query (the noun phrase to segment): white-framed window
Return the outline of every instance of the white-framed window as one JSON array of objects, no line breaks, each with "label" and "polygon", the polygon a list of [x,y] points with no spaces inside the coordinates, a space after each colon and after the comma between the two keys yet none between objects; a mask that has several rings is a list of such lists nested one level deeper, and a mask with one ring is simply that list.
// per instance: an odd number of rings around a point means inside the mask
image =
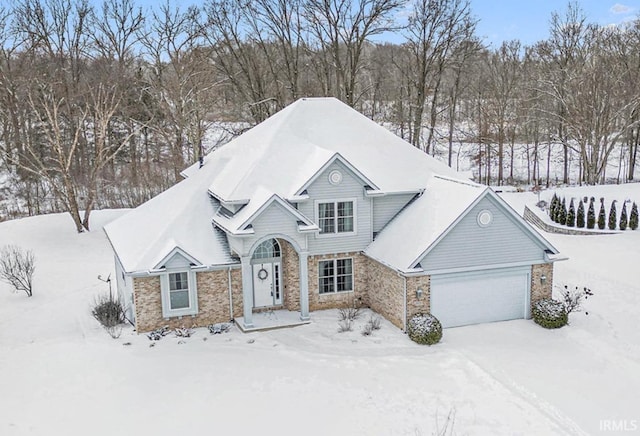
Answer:
[{"label": "white-framed window", "polygon": [[179,316],[194,315],[198,313],[197,300],[197,290],[195,272],[181,270],[179,271],[169,271],[161,276],[161,287],[162,307],[163,317],[166,318]]},{"label": "white-framed window", "polygon": [[327,235],[334,234],[355,233],[356,229],[356,199],[343,199],[332,201],[316,201],[317,222],[320,229],[320,234]]},{"label": "white-framed window", "polygon": [[319,293],[322,294],[353,291],[353,260],[350,258],[345,258],[341,259],[331,259],[319,261],[318,266],[319,289]]}]

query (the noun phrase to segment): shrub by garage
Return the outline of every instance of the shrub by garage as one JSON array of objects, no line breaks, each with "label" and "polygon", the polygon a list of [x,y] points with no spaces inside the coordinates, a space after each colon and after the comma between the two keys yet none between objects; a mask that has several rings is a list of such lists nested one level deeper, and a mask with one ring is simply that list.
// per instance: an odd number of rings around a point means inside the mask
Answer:
[{"label": "shrub by garage", "polygon": [[560,328],[566,325],[568,321],[568,314],[564,304],[562,302],[547,298],[538,301],[533,305],[532,312],[532,316],[534,321],[541,326],[550,329]]},{"label": "shrub by garage", "polygon": [[410,339],[417,343],[421,344],[432,345],[438,343],[442,337],[442,328],[441,324],[437,318],[430,314],[424,314],[420,313],[413,316],[409,321],[407,327],[407,333]]}]

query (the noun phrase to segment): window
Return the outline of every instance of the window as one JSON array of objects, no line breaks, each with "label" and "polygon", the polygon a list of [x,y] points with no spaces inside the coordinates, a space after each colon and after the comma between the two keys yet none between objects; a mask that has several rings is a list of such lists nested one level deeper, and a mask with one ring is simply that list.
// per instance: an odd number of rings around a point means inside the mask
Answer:
[{"label": "window", "polygon": [[196,281],[195,273],[191,271],[173,271],[162,275],[161,278],[162,313],[164,318],[191,315],[196,315],[198,311]]},{"label": "window", "polygon": [[172,310],[189,308],[189,295],[188,276],[187,272],[181,272],[177,273],[169,273],[169,291],[170,309]]},{"label": "window", "polygon": [[270,239],[261,243],[255,250],[253,255],[253,259],[264,259],[280,257],[280,247],[278,243],[275,239]]},{"label": "window", "polygon": [[353,291],[353,272],[352,259],[334,259],[332,260],[324,260],[319,262],[319,293],[322,294],[340,292]]},{"label": "window", "polygon": [[355,231],[354,226],[354,201],[337,201],[333,202],[328,202],[318,203],[318,222],[320,229],[320,233],[328,234],[331,233],[347,233]]}]

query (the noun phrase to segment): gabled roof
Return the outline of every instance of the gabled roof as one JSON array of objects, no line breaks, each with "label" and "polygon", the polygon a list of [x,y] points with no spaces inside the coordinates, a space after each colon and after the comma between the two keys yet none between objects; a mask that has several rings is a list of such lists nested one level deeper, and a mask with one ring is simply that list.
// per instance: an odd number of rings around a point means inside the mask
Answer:
[{"label": "gabled roof", "polygon": [[538,241],[540,245],[555,253],[559,252],[488,187],[467,181],[438,176],[433,176],[427,185],[424,193],[396,216],[367,248],[365,254],[401,272],[412,272],[422,258],[438,244],[475,205],[488,195],[494,198],[506,213],[512,216],[531,237]]},{"label": "gabled roof", "polygon": [[253,197],[246,206],[241,209],[233,216],[228,216],[218,213],[213,216],[213,222],[217,225],[221,227],[227,232],[235,235],[252,234],[251,223],[264,211],[272,204],[277,203],[298,222],[300,231],[307,231],[320,230],[314,222],[302,214],[289,203],[277,195],[272,193],[261,186],[259,186]]},{"label": "gabled roof", "polygon": [[339,153],[335,153],[333,157],[326,162],[321,168],[317,170],[313,176],[299,188],[295,191],[295,196],[299,196],[303,192],[329,167],[336,161],[340,162],[346,167],[357,177],[366,185],[373,189],[379,190],[377,185],[365,175],[363,174],[355,167],[343,157]]},{"label": "gabled roof", "polygon": [[363,176],[373,181],[379,190],[387,192],[416,191],[423,188],[431,175],[438,174],[460,177],[457,172],[411,145],[376,123],[335,98],[305,98],[297,101],[205,157],[203,168],[194,165],[182,172],[187,178],[201,171],[208,173],[211,182],[208,188],[218,198],[224,201],[250,200],[259,185],[283,198],[291,198],[334,157],[337,153]]}]

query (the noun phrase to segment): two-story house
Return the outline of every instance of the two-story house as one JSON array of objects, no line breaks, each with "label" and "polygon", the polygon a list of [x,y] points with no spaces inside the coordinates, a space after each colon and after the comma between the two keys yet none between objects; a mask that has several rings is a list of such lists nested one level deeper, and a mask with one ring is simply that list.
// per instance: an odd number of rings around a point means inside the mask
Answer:
[{"label": "two-story house", "polygon": [[203,162],[184,170],[184,180],[105,227],[115,253],[118,292],[139,333],[166,325],[203,325],[235,319],[243,330],[258,329],[255,313],[271,308],[296,312],[302,321],[307,321],[314,310],[357,304],[370,307],[404,330],[408,317],[417,312],[432,312],[446,327],[529,317],[532,301],[550,295],[555,249],[490,189],[465,179],[459,174],[334,98],[307,98],[298,101],[206,156]]}]

